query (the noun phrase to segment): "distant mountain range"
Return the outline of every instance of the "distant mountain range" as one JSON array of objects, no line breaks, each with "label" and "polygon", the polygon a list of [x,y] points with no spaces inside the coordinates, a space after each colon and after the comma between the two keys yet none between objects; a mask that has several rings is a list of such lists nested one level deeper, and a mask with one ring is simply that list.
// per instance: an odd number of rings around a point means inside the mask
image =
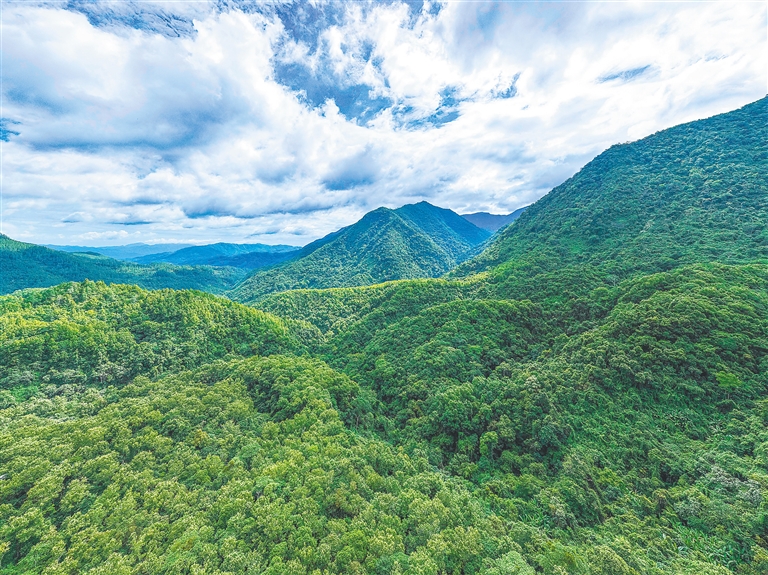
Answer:
[{"label": "distant mountain range", "polygon": [[218,243],[198,246],[190,244],[154,244],[136,243],[123,246],[96,247],[49,245],[44,247],[71,253],[99,254],[121,260],[144,264],[165,262],[180,265],[197,265],[228,266],[246,269],[253,269],[277,263],[286,259],[299,250],[299,247],[284,245],[249,244]]},{"label": "distant mountain range", "polygon": [[229,266],[247,269],[253,269],[275,264],[285,260],[297,254],[300,249],[294,246],[282,245],[248,244],[217,243],[208,245],[188,247],[171,252],[150,254],[134,259],[137,263],[147,263],[165,262],[180,265],[200,265]]},{"label": "distant mountain range", "polygon": [[256,270],[229,294],[238,301],[253,301],[271,293],[293,289],[356,286],[368,285],[390,280],[437,277],[450,270],[473,254],[473,248],[480,245],[491,236],[490,232],[478,227],[452,211],[434,206],[425,201],[393,210],[382,207],[367,214],[359,222],[331,234],[304,247],[295,258],[269,268]]},{"label": "distant mountain range", "polygon": [[[421,201],[395,209],[381,208],[367,214],[357,223],[336,231],[301,248],[284,245],[216,243],[208,245],[135,243],[123,246],[88,247],[84,246],[36,246],[4,238],[0,245],[0,260],[6,272],[0,286],[3,293],[26,287],[44,287],[64,281],[78,281],[86,278],[114,283],[133,283],[146,288],[195,288],[216,293],[228,292],[231,297],[244,301],[252,301],[271,293],[299,288],[343,287],[368,285],[390,280],[437,277],[446,273],[481,250],[494,231],[515,220],[524,208],[506,216],[483,213],[463,215]],[[245,270],[254,270],[239,286]]]},{"label": "distant mountain range", "polygon": [[476,226],[491,232],[495,232],[507,225],[515,221],[526,209],[526,207],[522,207],[509,214],[503,215],[493,214],[485,212],[479,212],[467,214],[461,216]]},{"label": "distant mountain range", "polygon": [[121,260],[131,260],[152,254],[156,254],[166,252],[174,252],[178,250],[192,246],[194,244],[180,244],[172,243],[156,244],[134,243],[129,245],[95,247],[64,245],[46,245],[43,247],[65,252],[94,253]]},{"label": "distant mountain range", "polygon": [[15,241],[4,235],[0,236],[0,293],[4,294],[25,288],[52,286],[66,281],[99,280],[109,283],[133,284],[149,289],[169,288],[182,289],[193,288],[220,294],[233,286],[244,276],[244,271],[233,267],[191,266],[177,266],[165,263],[144,265],[118,260],[92,252],[86,253],[72,253],[50,249],[43,246]]}]

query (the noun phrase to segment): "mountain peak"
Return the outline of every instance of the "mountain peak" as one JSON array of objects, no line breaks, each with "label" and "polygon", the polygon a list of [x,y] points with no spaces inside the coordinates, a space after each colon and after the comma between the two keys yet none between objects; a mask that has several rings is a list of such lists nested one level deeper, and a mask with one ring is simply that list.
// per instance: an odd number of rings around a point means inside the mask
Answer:
[{"label": "mountain peak", "polygon": [[452,211],[419,201],[394,210],[382,207],[367,213],[358,222],[313,242],[301,250],[297,258],[274,267],[256,271],[231,293],[234,298],[243,301],[251,301],[273,292],[302,288],[317,288],[367,285],[389,280],[434,277],[444,274],[472,254],[471,250],[481,244],[490,234],[468,222]]},{"label": "mountain peak", "polygon": [[531,206],[515,224],[505,229],[489,249],[456,272],[462,274],[486,270],[514,260],[538,263],[536,269],[544,269],[589,263],[612,270],[617,277],[637,272],[661,271],[687,263],[718,261],[729,263],[768,260],[768,238],[765,224],[768,219],[768,182],[764,173],[768,152],[768,101],[767,97],[740,109],[667,129],[635,142],[611,147],[586,165],[579,172]]}]

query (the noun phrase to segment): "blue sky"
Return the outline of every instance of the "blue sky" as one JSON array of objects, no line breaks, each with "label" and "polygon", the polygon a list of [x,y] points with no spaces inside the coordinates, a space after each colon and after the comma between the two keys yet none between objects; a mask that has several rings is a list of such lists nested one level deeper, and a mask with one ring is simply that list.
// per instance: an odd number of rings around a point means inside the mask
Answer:
[{"label": "blue sky", "polygon": [[13,238],[40,243],[111,245],[136,242],[205,242],[222,241],[303,244],[354,221],[371,209],[425,200],[460,212],[487,211],[504,214],[536,200],[611,144],[637,139],[669,126],[734,109],[765,95],[768,76],[765,2],[596,3],[550,2],[238,2],[74,2],[3,2],[2,138],[4,231]]}]

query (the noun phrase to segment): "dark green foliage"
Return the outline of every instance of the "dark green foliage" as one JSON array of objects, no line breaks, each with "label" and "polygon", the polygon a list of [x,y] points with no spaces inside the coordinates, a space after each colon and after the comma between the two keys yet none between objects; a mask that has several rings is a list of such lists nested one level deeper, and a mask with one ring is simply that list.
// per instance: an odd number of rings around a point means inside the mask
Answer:
[{"label": "dark green foliage", "polygon": [[601,274],[614,281],[632,273],[661,271],[689,263],[711,261],[742,263],[768,260],[768,97],[739,110],[666,130],[637,142],[614,146],[593,160],[578,173],[534,204],[480,256],[458,270],[460,275],[494,268],[492,281],[501,282],[522,272],[528,275],[557,270],[565,266],[588,264],[598,267]]},{"label": "dark green foliage", "polygon": [[467,251],[480,244],[489,238],[491,234],[486,230],[481,228],[450,210],[434,206],[425,201],[420,203],[406,205],[394,210],[398,215],[424,232],[443,249],[459,262]]},{"label": "dark green foliage", "polygon": [[[593,293],[593,300],[602,302],[592,320],[574,323],[572,308],[563,316],[543,312],[538,305],[522,302],[459,301],[428,307],[377,332],[367,344],[342,355],[334,348],[328,356],[364,387],[377,392],[379,418],[373,423],[389,440],[428,455],[431,463],[486,489],[497,513],[512,513],[571,546],[586,539],[609,545],[604,550],[580,555],[587,565],[599,560],[630,572],[652,572],[653,562],[662,572],[694,569],[693,559],[732,567],[766,561],[765,541],[761,539],[768,473],[768,422],[761,399],[768,391],[768,266],[732,267],[710,265],[634,279],[607,293]],[[620,562],[608,552],[618,546],[628,546]],[[620,542],[628,528],[635,543]],[[560,327],[565,323],[577,333],[569,337]],[[654,530],[669,539],[658,540],[649,533]],[[643,530],[633,532],[631,525],[644,525]]]},{"label": "dark green foliage", "polygon": [[489,233],[473,225],[454,213],[423,202],[393,210],[381,208],[367,214],[357,223],[332,234],[303,248],[296,259],[268,269],[257,270],[230,293],[233,299],[240,301],[256,301],[271,293],[294,289],[363,286],[390,280],[435,277],[444,274],[471,254],[471,249],[487,239]]},{"label": "dark green foliage", "polygon": [[[477,575],[763,575],[768,572],[768,273],[763,232],[748,234],[747,226],[765,224],[764,138],[735,137],[764,115],[765,100],[734,113],[672,130],[605,153],[541,205],[532,207],[471,270],[510,257],[509,261],[464,280],[413,279],[366,287],[292,291],[260,299],[260,311],[199,292],[149,291],[89,282],[0,297],[0,574],[197,573]],[[353,245],[354,233],[344,231],[309,247],[307,254]],[[711,200],[706,210],[691,200],[706,187],[707,199],[731,192],[739,203]],[[371,226],[366,236],[413,228],[398,214],[395,227]],[[648,236],[636,229],[650,213],[663,229]],[[579,227],[578,220],[601,226],[602,236]],[[657,196],[662,193],[673,216],[664,217]],[[705,173],[707,186],[697,180],[687,161]],[[393,211],[373,212],[391,224]],[[381,252],[402,265],[398,252]]]},{"label": "dark green foliage", "polygon": [[0,294],[6,294],[21,289],[33,287],[47,287],[66,281],[98,280],[110,283],[125,283],[136,284],[147,289],[171,288],[178,289],[194,288],[216,293],[224,292],[242,279],[244,271],[234,268],[193,267],[162,264],[146,266],[120,261],[96,254],[62,252],[39,246],[15,241],[0,234]]},{"label": "dark green foliage", "polygon": [[[371,334],[392,322],[416,313],[424,307],[467,297],[479,290],[474,282],[434,280],[405,280],[358,288],[341,288],[321,290],[296,290],[270,295],[254,305],[260,309],[298,320],[307,321],[317,326],[328,338],[338,334],[344,337],[358,338],[352,332]],[[355,344],[359,346],[364,340],[357,338]]]}]

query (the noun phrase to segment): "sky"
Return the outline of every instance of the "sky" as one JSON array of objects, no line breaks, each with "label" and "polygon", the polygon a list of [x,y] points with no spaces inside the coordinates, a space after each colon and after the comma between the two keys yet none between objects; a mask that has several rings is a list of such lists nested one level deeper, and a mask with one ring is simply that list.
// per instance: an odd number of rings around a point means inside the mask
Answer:
[{"label": "sky", "polygon": [[1,112],[3,232],[15,239],[37,243],[100,246],[145,242],[304,244],[357,220],[367,211],[425,200],[456,211],[507,213],[537,200],[611,145],[635,140],[674,125],[733,110],[765,96],[768,89],[768,2],[749,2],[356,2],[223,0],[188,2],[117,1],[18,2],[2,0]]}]

